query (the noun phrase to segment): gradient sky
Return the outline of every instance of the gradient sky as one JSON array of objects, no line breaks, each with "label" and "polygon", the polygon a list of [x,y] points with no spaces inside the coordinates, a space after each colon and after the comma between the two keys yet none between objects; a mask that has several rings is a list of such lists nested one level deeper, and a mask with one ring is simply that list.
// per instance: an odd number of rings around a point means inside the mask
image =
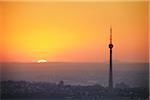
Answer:
[{"label": "gradient sky", "polygon": [[109,50],[108,46],[109,42],[109,29],[111,25],[113,29],[113,42],[114,46],[113,51],[113,60],[132,62],[148,62],[148,6],[148,2],[0,2],[0,22],[1,48],[0,46],[1,54],[1,61],[29,62],[35,61],[39,59],[45,59],[49,61],[60,61],[83,62],[104,62],[109,60]]}]

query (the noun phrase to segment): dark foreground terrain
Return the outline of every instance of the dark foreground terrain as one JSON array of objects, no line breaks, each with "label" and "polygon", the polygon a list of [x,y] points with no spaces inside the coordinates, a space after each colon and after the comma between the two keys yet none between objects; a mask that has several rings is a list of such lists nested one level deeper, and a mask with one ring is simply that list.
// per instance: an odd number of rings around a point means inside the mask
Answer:
[{"label": "dark foreground terrain", "polygon": [[2,81],[1,84],[1,91],[0,89],[2,100],[33,100],[38,98],[40,100],[47,100],[48,97],[48,100],[148,100],[149,95],[148,88],[136,87],[132,87],[132,88],[127,85],[123,83],[116,84],[116,87],[112,90],[108,89],[107,87],[103,87],[100,85],[90,85],[86,86],[76,85],[65,85],[63,81],[60,81],[57,85],[56,83],[38,82],[19,81]]}]

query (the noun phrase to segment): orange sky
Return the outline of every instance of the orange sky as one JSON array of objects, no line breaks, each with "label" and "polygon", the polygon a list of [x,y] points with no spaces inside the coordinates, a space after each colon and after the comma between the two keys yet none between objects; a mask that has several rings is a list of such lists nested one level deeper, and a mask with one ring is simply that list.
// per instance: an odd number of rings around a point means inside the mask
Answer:
[{"label": "orange sky", "polygon": [[113,31],[113,41],[114,45],[113,52],[113,60],[136,62],[148,62],[148,2],[0,2],[0,22],[1,48],[0,46],[1,54],[1,61],[31,62],[40,59],[45,59],[49,61],[60,61],[83,62],[101,62],[109,60],[109,50],[108,46],[109,40],[109,29],[111,24]]}]

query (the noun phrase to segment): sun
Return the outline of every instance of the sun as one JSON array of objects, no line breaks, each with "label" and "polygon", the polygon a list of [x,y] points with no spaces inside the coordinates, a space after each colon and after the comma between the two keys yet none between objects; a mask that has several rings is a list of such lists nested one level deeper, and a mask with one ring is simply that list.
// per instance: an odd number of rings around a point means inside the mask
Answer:
[{"label": "sun", "polygon": [[37,63],[46,63],[48,61],[44,59],[39,59],[41,60],[37,60]]}]

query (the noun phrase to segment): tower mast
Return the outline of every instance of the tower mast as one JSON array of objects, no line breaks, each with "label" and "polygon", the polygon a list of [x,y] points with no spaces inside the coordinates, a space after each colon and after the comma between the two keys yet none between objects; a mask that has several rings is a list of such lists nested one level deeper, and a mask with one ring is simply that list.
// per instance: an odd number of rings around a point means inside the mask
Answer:
[{"label": "tower mast", "polygon": [[113,46],[112,41],[112,28],[110,26],[110,42],[109,46],[110,50],[110,59],[109,72],[109,88],[112,89],[113,89],[113,70],[112,66],[113,68],[112,63],[112,50]]}]

